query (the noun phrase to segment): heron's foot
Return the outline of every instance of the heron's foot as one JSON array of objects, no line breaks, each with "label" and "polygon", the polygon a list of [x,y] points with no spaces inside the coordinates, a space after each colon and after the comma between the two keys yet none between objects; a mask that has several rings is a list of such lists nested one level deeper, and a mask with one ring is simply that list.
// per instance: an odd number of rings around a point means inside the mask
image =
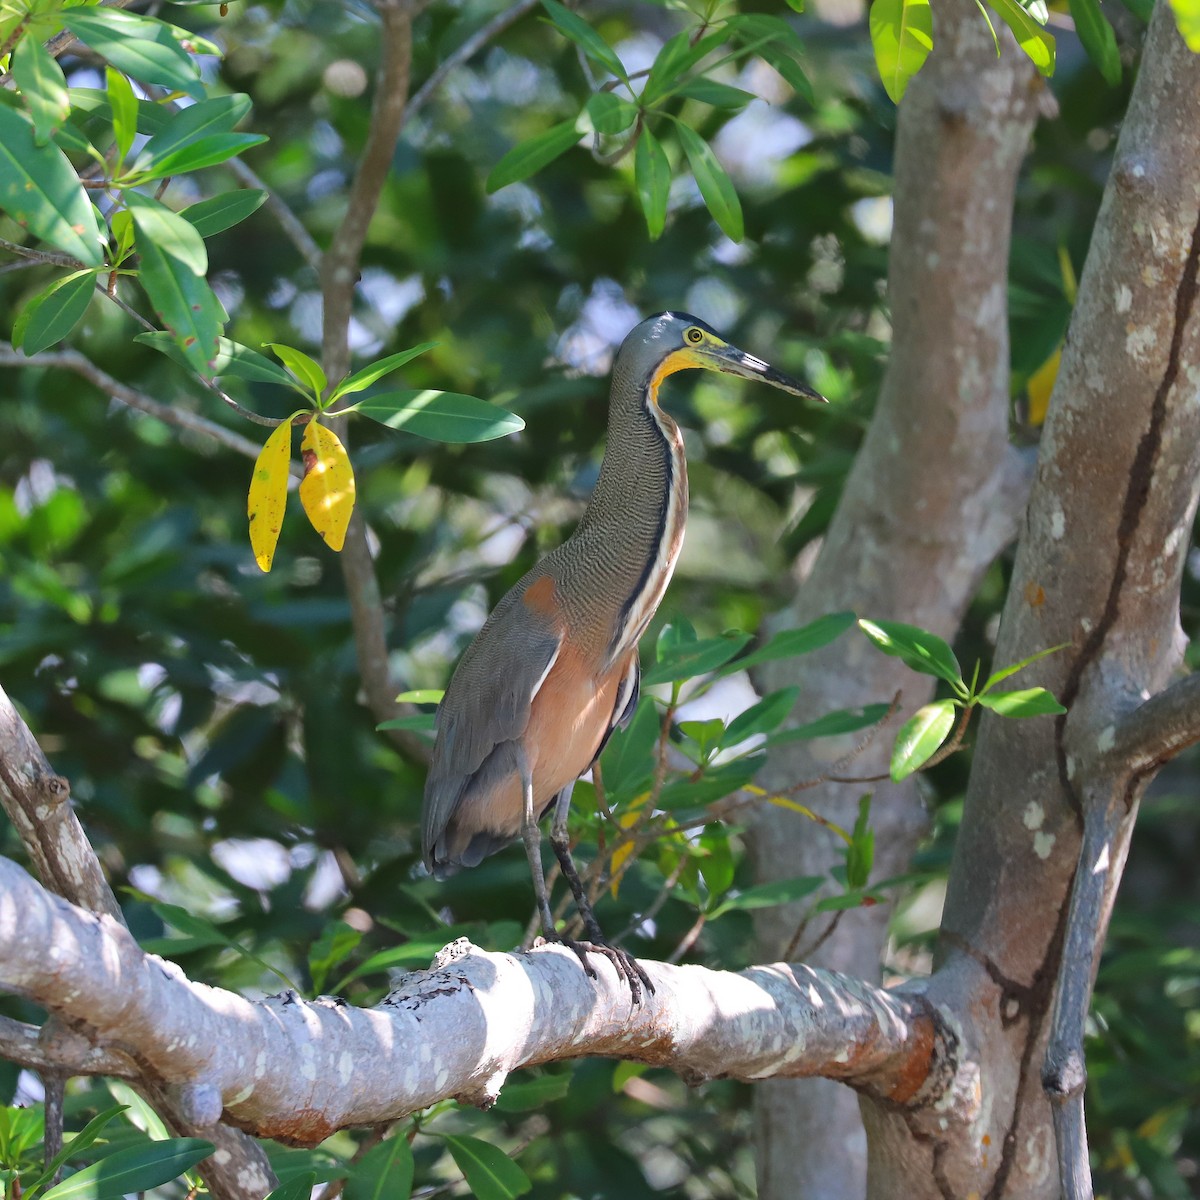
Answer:
[{"label": "heron's foot", "polygon": [[601,955],[612,964],[620,979],[628,985],[633,1003],[641,1004],[643,985],[649,993],[654,994],[655,990],[650,978],[635,957],[621,947],[614,946],[601,936],[587,941],[579,941],[556,932],[544,940],[558,942],[574,952],[579,959],[586,973],[593,979],[597,977],[596,971],[587,958],[589,954]]}]

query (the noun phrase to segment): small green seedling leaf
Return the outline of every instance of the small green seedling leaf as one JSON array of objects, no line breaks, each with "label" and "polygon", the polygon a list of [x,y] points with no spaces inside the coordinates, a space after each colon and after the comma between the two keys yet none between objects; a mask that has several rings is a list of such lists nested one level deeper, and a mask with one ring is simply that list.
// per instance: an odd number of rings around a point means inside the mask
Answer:
[{"label": "small green seedling leaf", "polygon": [[939,700],[924,706],[902,726],[897,736],[890,762],[890,774],[893,781],[899,782],[917,771],[942,745],[954,724],[956,709],[951,700]]},{"label": "small green seedling leaf", "polygon": [[917,627],[898,622],[859,619],[858,625],[876,646],[885,653],[899,658],[913,670],[938,677],[950,683],[961,696],[967,693],[960,666],[949,645],[938,636]]},{"label": "small green seedling leaf", "polygon": [[1048,690],[1040,687],[1025,689],[978,696],[978,703],[1004,717],[1023,718],[1044,715],[1058,715],[1067,711]]}]

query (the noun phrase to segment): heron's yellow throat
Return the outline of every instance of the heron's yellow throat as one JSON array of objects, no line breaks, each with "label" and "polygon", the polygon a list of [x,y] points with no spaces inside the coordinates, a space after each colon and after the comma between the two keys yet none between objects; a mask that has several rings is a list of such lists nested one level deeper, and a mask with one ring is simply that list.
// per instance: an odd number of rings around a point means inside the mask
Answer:
[{"label": "heron's yellow throat", "polygon": [[669,354],[656,369],[650,380],[649,397],[653,404],[658,405],[658,392],[662,381],[670,375],[686,369],[701,368],[713,369],[710,359],[697,348],[684,347]]}]

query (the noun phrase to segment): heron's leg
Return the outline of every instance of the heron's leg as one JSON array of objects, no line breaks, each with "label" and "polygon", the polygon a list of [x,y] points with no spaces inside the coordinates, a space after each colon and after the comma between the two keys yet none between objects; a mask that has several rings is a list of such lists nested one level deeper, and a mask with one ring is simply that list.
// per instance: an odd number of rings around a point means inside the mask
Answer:
[{"label": "heron's leg", "polygon": [[634,957],[622,948],[612,945],[603,933],[579,876],[570,852],[567,822],[574,782],[559,792],[555,802],[550,841],[563,873],[571,889],[589,941],[581,944],[610,959],[620,977],[628,983],[634,1003],[641,1003],[641,989],[639,982],[653,994],[654,988],[647,974]]},{"label": "heron's leg", "polygon": [[522,835],[535,891],[540,919],[545,937],[553,939],[557,938],[553,916],[551,912],[541,857],[540,831],[537,820],[538,815],[534,810],[532,776],[523,747],[518,744],[516,748],[517,763],[523,794],[523,812]]}]

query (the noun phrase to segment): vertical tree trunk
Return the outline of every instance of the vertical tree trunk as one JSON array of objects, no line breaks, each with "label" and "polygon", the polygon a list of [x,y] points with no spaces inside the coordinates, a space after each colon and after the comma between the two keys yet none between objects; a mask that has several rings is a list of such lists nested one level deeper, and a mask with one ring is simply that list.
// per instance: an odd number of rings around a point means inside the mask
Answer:
[{"label": "vertical tree trunk", "polygon": [[[952,638],[984,570],[1014,533],[1026,476],[1008,450],[1008,349],[1006,283],[1015,182],[1033,125],[1041,86],[1027,60],[1009,40],[999,60],[989,31],[972,0],[945,0],[935,11],[935,51],[901,104],[895,160],[895,218],[889,284],[894,327],[892,355],[872,424],[814,567],[784,619],[791,626],[836,609],[913,622]],[[865,1147],[857,1103],[849,1091],[824,1081],[780,1081],[759,1089],[757,1116],[760,1196],[767,1200],[851,1200],[865,1191]],[[830,709],[886,699],[902,688],[906,712],[930,698],[927,684],[865,642],[842,639],[832,650],[771,671],[764,680],[771,688],[796,683],[803,688],[799,721]],[[825,873],[838,854],[830,837],[794,813],[772,808],[761,815],[754,830],[754,854],[763,879]],[[926,822],[914,785],[875,787],[876,879],[903,872]],[[879,907],[847,913],[836,934],[812,961],[876,980],[887,913]],[[855,744],[855,737],[792,748],[773,757],[768,782],[778,788],[819,775]],[[864,786],[827,786],[805,793],[805,802],[839,823],[851,823]],[[795,910],[768,910],[759,924],[761,955],[768,960],[785,952],[798,918]],[[887,770],[890,736],[886,733],[842,773],[867,776]]]}]

